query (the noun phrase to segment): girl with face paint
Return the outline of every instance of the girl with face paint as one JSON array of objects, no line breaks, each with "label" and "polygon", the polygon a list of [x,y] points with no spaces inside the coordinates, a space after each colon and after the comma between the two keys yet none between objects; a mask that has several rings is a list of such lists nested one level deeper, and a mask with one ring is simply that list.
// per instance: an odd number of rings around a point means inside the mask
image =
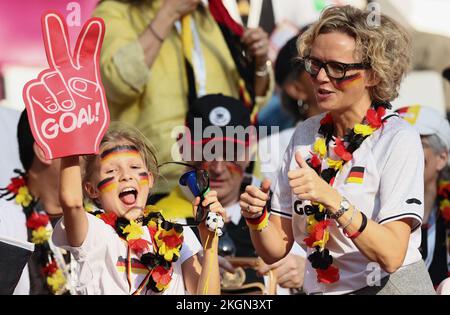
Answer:
[{"label": "girl with face paint", "polygon": [[[177,225],[165,220],[163,212],[145,204],[157,175],[157,163],[154,154],[136,132],[129,130],[109,130],[103,138],[98,155],[85,156],[80,167],[80,156],[62,158],[60,181],[60,199],[64,213],[64,221],[58,223],[53,236],[55,244],[72,252],[75,257],[84,257],[78,269],[81,275],[88,273],[93,276],[89,278],[78,277],[79,294],[186,294],[215,294],[220,292],[217,251],[218,239],[217,233],[211,232],[202,223],[198,226],[204,249],[203,269],[196,255],[202,247],[190,228]],[[222,215],[223,208],[218,201],[216,191],[210,191],[205,197],[202,205]],[[83,194],[102,210],[91,215],[86,212],[83,206]],[[199,198],[193,201],[194,216],[200,202]]]}]

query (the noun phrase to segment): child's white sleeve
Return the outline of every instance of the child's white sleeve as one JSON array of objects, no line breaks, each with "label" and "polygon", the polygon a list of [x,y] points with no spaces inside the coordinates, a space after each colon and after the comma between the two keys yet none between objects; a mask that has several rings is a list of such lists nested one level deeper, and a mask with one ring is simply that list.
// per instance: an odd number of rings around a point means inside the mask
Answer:
[{"label": "child's white sleeve", "polygon": [[188,259],[202,250],[202,247],[196,236],[193,232],[190,227],[183,227],[183,233],[184,239],[182,247],[180,251],[180,263],[182,264]]},{"label": "child's white sleeve", "polygon": [[[55,245],[71,252],[75,259],[79,261],[85,259],[88,255],[92,257],[92,253],[106,250],[108,240],[113,239],[115,232],[112,228],[101,220],[94,216],[86,213],[88,221],[88,231],[85,239],[82,245],[78,247],[73,247],[69,245],[63,220],[63,218],[59,220],[54,229],[52,236],[52,240]],[[100,257],[104,257],[104,255],[99,255]]]}]

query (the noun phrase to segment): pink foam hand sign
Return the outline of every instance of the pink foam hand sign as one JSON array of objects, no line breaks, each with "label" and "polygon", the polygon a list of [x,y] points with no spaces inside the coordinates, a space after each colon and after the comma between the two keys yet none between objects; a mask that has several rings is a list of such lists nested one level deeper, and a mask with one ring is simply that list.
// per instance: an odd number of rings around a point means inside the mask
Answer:
[{"label": "pink foam hand sign", "polygon": [[42,18],[43,37],[49,68],[41,72],[36,79],[29,81],[23,89],[23,96],[32,132],[35,140],[45,153],[46,158],[51,159],[74,155],[98,154],[100,142],[109,125],[109,114],[103,86],[101,81],[99,65],[100,53],[105,31],[104,21],[99,18],[91,18],[84,25],[78,37],[73,55],[71,55],[68,30],[64,17],[57,12],[49,11]]}]

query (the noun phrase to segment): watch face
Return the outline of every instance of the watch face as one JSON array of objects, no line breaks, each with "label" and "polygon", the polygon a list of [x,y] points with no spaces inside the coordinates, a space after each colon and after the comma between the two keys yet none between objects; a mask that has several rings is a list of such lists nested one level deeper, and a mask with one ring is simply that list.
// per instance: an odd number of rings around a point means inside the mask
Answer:
[{"label": "watch face", "polygon": [[341,207],[342,207],[346,209],[348,209],[350,206],[349,202],[348,202],[344,200],[343,202],[342,200]]}]

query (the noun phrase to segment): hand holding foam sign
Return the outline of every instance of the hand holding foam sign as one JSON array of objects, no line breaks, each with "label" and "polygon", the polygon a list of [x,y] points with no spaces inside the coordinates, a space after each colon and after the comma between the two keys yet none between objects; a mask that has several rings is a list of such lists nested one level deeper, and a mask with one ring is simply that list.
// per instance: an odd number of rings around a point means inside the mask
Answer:
[{"label": "hand holding foam sign", "polygon": [[99,18],[92,18],[87,21],[79,34],[73,55],[71,55],[67,25],[64,18],[59,13],[51,11],[42,16],[42,23],[44,42],[49,68],[41,72],[37,79],[32,80],[26,84],[23,90],[23,98],[25,103],[32,132],[36,142],[44,151],[46,158],[51,159],[73,155],[96,154],[99,150],[99,144],[108,127],[109,121],[109,114],[103,86],[101,82],[99,63],[101,47],[105,31],[104,21]]}]

